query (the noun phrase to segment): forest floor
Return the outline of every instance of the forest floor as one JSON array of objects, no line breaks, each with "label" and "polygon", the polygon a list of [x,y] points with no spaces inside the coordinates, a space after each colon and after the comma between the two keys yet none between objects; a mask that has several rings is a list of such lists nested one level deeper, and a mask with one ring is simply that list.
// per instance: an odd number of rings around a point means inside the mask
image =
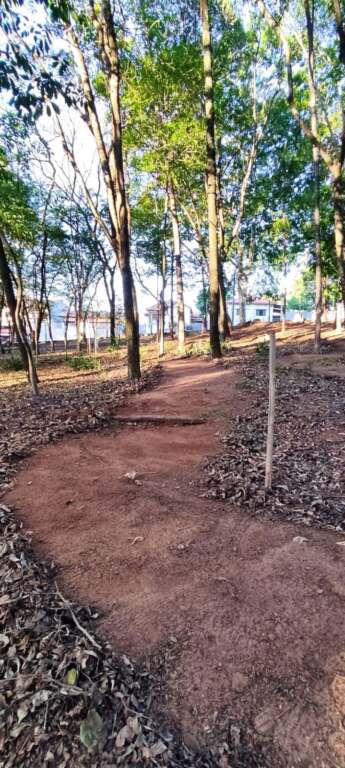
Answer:
[{"label": "forest floor", "polygon": [[[345,587],[344,583],[345,531],[345,341],[327,329],[321,358],[312,354],[311,329],[307,324],[291,325],[278,342],[278,383],[274,487],[268,498],[262,493],[267,405],[267,362],[264,328],[259,324],[235,332],[222,363],[203,356],[166,360],[162,372],[146,374],[149,390],[125,400],[129,386],[120,381],[90,382],[81,393],[82,409],[73,388],[63,407],[55,386],[48,384],[47,403],[55,402],[48,419],[40,406],[40,423],[34,423],[34,404],[17,409],[23,391],[15,385],[12,428],[0,442],[7,491],[4,500],[5,540],[16,537],[15,547],[25,548],[8,566],[18,572],[29,562],[29,573],[22,572],[27,593],[34,578],[37,594],[44,596],[35,628],[16,621],[17,640],[0,635],[13,684],[12,666],[31,679],[18,712],[4,699],[0,704],[9,708],[6,748],[12,740],[12,755],[2,765],[38,765],[37,754],[50,765],[109,765],[115,753],[118,764],[193,766],[345,768]],[[49,652],[42,697],[31,670],[37,656],[43,660]],[[10,508],[32,533],[34,556],[16,523]],[[3,612],[17,599],[24,614],[33,608],[21,595],[0,603]],[[89,732],[90,755],[78,740],[80,721]],[[122,405],[115,413],[135,421],[129,424],[112,423],[115,405]],[[59,588],[49,567],[35,564],[55,560]],[[52,444],[26,458],[32,448],[52,440]],[[114,716],[114,694],[118,701],[110,735],[107,721]],[[201,423],[178,423],[181,415]],[[14,479],[15,459],[24,458]],[[93,612],[72,607],[92,604]],[[141,417],[153,416],[153,423],[141,423]],[[168,417],[166,423],[155,424],[156,417]],[[88,432],[65,438],[65,432]],[[18,701],[12,687],[10,701]],[[28,661],[31,643],[37,644]],[[11,455],[12,440],[19,443]]]}]

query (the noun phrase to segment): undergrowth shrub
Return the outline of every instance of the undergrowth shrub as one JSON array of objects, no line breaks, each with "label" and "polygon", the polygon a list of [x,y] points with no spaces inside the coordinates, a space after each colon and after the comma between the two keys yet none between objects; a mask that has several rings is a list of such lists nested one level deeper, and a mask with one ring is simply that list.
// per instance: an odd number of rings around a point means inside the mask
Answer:
[{"label": "undergrowth shrub", "polygon": [[97,369],[100,367],[100,363],[99,359],[81,354],[71,358],[66,361],[69,367],[76,371]]},{"label": "undergrowth shrub", "polygon": [[110,352],[118,351],[121,347],[121,342],[120,338],[116,337],[111,339],[110,343],[107,348],[107,351]]},{"label": "undergrowth shrub", "polygon": [[209,355],[211,350],[209,342],[199,341],[194,343],[190,344],[186,350],[185,355],[187,357],[191,357],[203,355]]},{"label": "undergrowth shrub", "polygon": [[264,357],[268,355],[269,351],[269,345],[267,341],[262,341],[264,342],[259,342],[256,346],[256,354],[257,354]]},{"label": "undergrowth shrub", "polygon": [[11,354],[10,356],[3,358],[5,359],[0,359],[0,370],[5,371],[17,371],[26,370],[22,359],[20,356]]}]

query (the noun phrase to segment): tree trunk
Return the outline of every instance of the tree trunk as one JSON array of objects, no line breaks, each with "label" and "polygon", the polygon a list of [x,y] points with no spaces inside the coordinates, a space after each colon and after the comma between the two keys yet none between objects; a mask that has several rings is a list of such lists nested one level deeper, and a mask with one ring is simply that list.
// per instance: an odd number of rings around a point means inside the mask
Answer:
[{"label": "tree trunk", "polygon": [[[106,290],[109,307],[109,322],[110,342],[114,341],[116,337],[116,303],[114,279],[115,277],[115,267],[110,267],[109,263],[103,263],[102,271],[104,284]],[[109,281],[108,283],[107,272],[109,273]]]},{"label": "tree trunk", "polygon": [[109,308],[110,310],[110,341],[114,341],[116,337],[116,302],[114,280],[114,270],[111,275],[110,286]]},{"label": "tree trunk", "polygon": [[320,353],[321,335],[321,325],[323,305],[322,304],[322,266],[321,243],[320,208],[320,165],[319,152],[317,147],[313,147],[314,182],[315,186],[314,222],[315,232],[315,320],[315,326],[314,347],[316,352]]},{"label": "tree trunk", "polygon": [[[39,346],[41,330],[45,312],[46,310],[46,303],[45,299],[46,293],[46,256],[48,244],[48,234],[46,229],[44,229],[40,269],[40,286],[37,311],[36,324],[34,338],[36,360],[38,359],[39,353]],[[46,215],[48,202],[50,197],[50,192],[49,194],[44,215],[44,223]]]},{"label": "tree trunk", "polygon": [[287,301],[286,290],[285,288],[283,296],[282,309],[282,315],[281,328],[282,332],[286,332],[286,323],[287,305]]},{"label": "tree trunk", "polygon": [[[314,223],[315,263],[315,323],[314,346],[316,352],[320,353],[321,333],[322,305],[322,272],[321,249],[320,203],[320,152],[318,147],[312,143],[313,168],[314,180],[314,204],[313,219]],[[314,135],[318,135],[317,92],[315,77],[314,46],[314,17],[315,5],[314,0],[304,0],[305,13],[306,17],[308,42],[308,67],[309,89],[309,103],[311,115],[311,130]]]},{"label": "tree trunk", "polygon": [[173,246],[175,262],[176,282],[177,306],[177,320],[178,342],[178,351],[183,354],[185,351],[185,325],[184,302],[184,296],[183,277],[181,255],[181,242],[179,221],[177,215],[175,194],[173,184],[169,181],[168,188],[168,204],[171,217],[173,238]]},{"label": "tree trunk", "polygon": [[245,324],[246,320],[246,313],[247,291],[247,276],[245,271],[244,262],[244,249],[242,244],[240,241],[239,246],[238,271],[237,276],[237,282],[239,301],[239,324],[241,325]]},{"label": "tree trunk", "polygon": [[287,303],[287,244],[284,239],[284,252],[283,275],[284,281],[283,288],[282,303],[282,307],[281,328],[282,332],[285,332],[286,328]]},{"label": "tree trunk", "polygon": [[203,296],[202,319],[202,328],[203,332],[207,333],[207,322],[208,310],[207,303],[208,305],[207,298],[207,288],[205,276],[205,270],[204,265],[202,260],[201,262],[201,267],[202,289]]},{"label": "tree trunk", "polygon": [[64,335],[64,341],[65,353],[67,357],[68,347],[68,331],[70,316],[71,304],[69,304],[66,314],[65,320]]},{"label": "tree trunk", "polygon": [[76,337],[76,350],[79,355],[81,352],[82,337],[81,330],[82,311],[78,299],[75,302],[75,315]]},{"label": "tree trunk", "polygon": [[246,322],[246,283],[243,278],[243,274],[239,269],[238,276],[238,285],[239,307],[239,324],[243,326]]},{"label": "tree trunk", "polygon": [[217,179],[214,107],[211,36],[210,32],[208,0],[200,0],[200,10],[202,29],[203,66],[204,76],[205,111],[206,133],[207,163],[206,176],[209,242],[209,269],[210,291],[210,343],[212,357],[217,358],[222,356],[218,324],[219,308],[219,268],[217,226]]},{"label": "tree trunk", "polygon": [[47,298],[46,308],[47,306],[48,327],[50,341],[51,347],[51,351],[54,352],[55,350],[55,342],[53,337],[52,326],[52,321],[51,308],[49,300]]},{"label": "tree trunk", "polygon": [[34,343],[36,360],[38,357],[40,352],[39,348],[40,338],[42,328],[42,324],[44,316],[44,309],[43,311],[39,308],[37,313],[35,329],[34,330]]},{"label": "tree trunk", "polygon": [[162,288],[160,294],[160,312],[159,319],[160,317],[159,330],[159,356],[164,356],[165,349],[164,348],[165,319],[165,281],[163,281]]},{"label": "tree trunk", "polygon": [[135,380],[140,378],[140,363],[139,340],[139,326],[135,290],[129,259],[128,257],[120,267],[122,282],[124,302],[125,326],[126,330],[127,352],[128,359],[127,363],[128,367],[128,377]]},{"label": "tree trunk", "polygon": [[101,56],[107,68],[112,118],[112,150],[109,156],[109,168],[111,179],[111,185],[107,184],[109,206],[114,230],[117,236],[118,252],[118,260],[122,279],[127,348],[128,377],[132,379],[140,379],[140,351],[139,322],[135,287],[130,262],[130,231],[123,158],[120,94],[120,70],[117,43],[115,35],[115,25],[110,0],[103,0],[101,7],[101,34],[98,38]]},{"label": "tree trunk", "polygon": [[224,276],[225,244],[225,230],[223,204],[221,186],[221,181],[219,164],[218,163],[217,176],[217,205],[219,240],[218,257],[219,255],[219,313],[218,322],[219,332],[223,341],[231,336],[230,327],[229,318],[227,310],[226,294]]},{"label": "tree trunk", "polygon": [[174,339],[174,258],[173,253],[171,253],[170,274],[170,335],[171,339]]},{"label": "tree trunk", "polygon": [[20,297],[16,297],[14,290],[10,268],[8,263],[4,246],[0,236],[0,276],[8,308],[12,318],[13,326],[15,330],[23,363],[27,372],[32,391],[35,396],[39,394],[38,387],[38,379],[30,345],[26,335],[24,324],[20,312]]},{"label": "tree trunk", "polygon": [[[167,277],[167,266],[166,243],[166,225],[164,228],[164,236],[162,256],[161,267],[161,280],[162,280],[160,296],[160,348],[159,355],[163,356],[165,351],[164,346],[165,322],[165,293]],[[165,222],[166,220],[166,213],[165,215]]]},{"label": "tree trunk", "polygon": [[335,244],[336,254],[339,272],[342,300],[345,308],[345,271],[344,248],[344,216],[343,201],[344,193],[341,169],[339,166],[336,170],[333,176],[333,182],[332,189],[333,195],[334,213],[335,235]]},{"label": "tree trunk", "polygon": [[120,68],[114,19],[110,0],[105,0],[97,7],[90,1],[90,14],[96,30],[99,54],[108,82],[111,117],[111,142],[108,148],[102,131],[91,80],[77,35],[71,26],[66,27],[72,44],[85,100],[86,121],[94,137],[107,194],[108,209],[112,227],[112,244],[120,269],[122,281],[126,334],[128,376],[132,379],[140,379],[139,323],[135,287],[130,262],[130,232],[123,159],[121,115],[120,94]]},{"label": "tree trunk", "polygon": [[221,260],[219,263],[219,289],[220,287],[219,296],[219,331],[223,339],[224,340],[229,339],[231,335],[229,318],[227,310],[226,293],[224,279],[224,268]]}]

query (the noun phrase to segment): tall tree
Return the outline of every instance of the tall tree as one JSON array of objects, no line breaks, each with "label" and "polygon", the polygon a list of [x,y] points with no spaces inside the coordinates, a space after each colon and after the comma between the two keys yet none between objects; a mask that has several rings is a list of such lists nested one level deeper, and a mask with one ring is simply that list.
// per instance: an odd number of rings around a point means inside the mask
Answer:
[{"label": "tall tree", "polygon": [[88,7],[96,35],[96,49],[101,65],[102,72],[106,80],[111,126],[111,139],[107,143],[107,131],[103,129],[95,91],[87,62],[87,58],[82,36],[78,36],[76,27],[71,20],[66,26],[67,35],[71,44],[84,100],[84,118],[95,141],[106,191],[111,224],[110,229],[106,229],[107,235],[116,255],[122,279],[126,332],[129,377],[135,379],[140,378],[139,323],[135,287],[131,268],[130,249],[130,235],[129,212],[126,191],[122,144],[122,125],[120,95],[120,65],[115,23],[110,2],[105,0],[99,5],[90,0]]},{"label": "tall tree", "polygon": [[210,343],[212,356],[217,358],[222,356],[218,323],[219,311],[219,265],[218,242],[217,187],[216,149],[213,82],[211,32],[210,30],[208,0],[200,0],[200,11],[202,31],[202,50],[204,77],[204,103],[206,130],[207,165],[206,172],[209,243],[210,322]]},{"label": "tall tree", "polygon": [[[316,353],[320,351],[321,333],[322,305],[322,269],[321,246],[321,227],[320,204],[320,151],[318,146],[313,143],[312,147],[314,182],[315,191],[314,210],[313,214],[314,222],[315,264],[315,331],[314,344]],[[308,48],[308,70],[309,92],[310,122],[311,129],[314,135],[318,135],[317,85],[315,71],[314,33],[315,13],[315,4],[314,0],[304,0],[304,5],[306,20]]]},{"label": "tall tree", "polygon": [[167,191],[169,210],[171,218],[173,241],[173,249],[175,264],[176,283],[177,305],[177,324],[178,346],[180,352],[184,354],[185,348],[185,319],[184,300],[183,279],[181,255],[181,239],[180,228],[176,205],[176,198],[174,186],[171,180],[168,183]]}]

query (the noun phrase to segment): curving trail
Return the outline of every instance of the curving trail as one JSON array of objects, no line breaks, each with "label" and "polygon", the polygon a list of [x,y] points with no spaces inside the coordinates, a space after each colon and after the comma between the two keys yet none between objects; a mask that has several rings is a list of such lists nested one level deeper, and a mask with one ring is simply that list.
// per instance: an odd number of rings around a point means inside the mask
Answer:
[{"label": "curving trail", "polygon": [[[153,667],[160,667],[161,678],[156,707],[168,712],[181,726],[187,739],[202,742],[215,732],[225,732],[229,721],[243,723],[258,742],[272,741],[285,766],[345,767],[345,614],[344,547],[339,546],[337,534],[251,518],[225,504],[204,499],[197,484],[205,457],[222,449],[219,439],[227,419],[246,410],[246,398],[232,369],[212,362],[199,359],[165,363],[163,381],[157,389],[131,398],[118,416],[156,416],[151,424],[119,424],[101,434],[86,434],[49,446],[26,462],[5,501],[16,507],[26,526],[32,530],[37,552],[56,561],[61,567],[60,582],[66,592],[78,600],[91,602],[101,610],[100,630],[118,649],[138,658],[151,658]],[[202,423],[180,424],[172,418],[182,416]],[[297,535],[307,538],[302,544],[294,540]],[[167,423],[156,423],[163,416],[170,417]]]}]

